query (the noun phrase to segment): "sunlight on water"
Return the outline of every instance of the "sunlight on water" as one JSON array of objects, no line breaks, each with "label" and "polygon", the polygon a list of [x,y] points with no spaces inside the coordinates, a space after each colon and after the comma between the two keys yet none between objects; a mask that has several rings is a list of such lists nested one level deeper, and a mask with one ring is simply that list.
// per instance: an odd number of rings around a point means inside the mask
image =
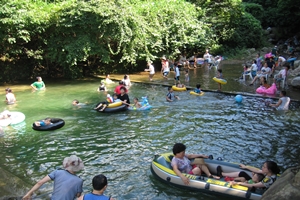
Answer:
[{"label": "sunlight on water", "polygon": [[[201,97],[192,96],[187,92],[177,93],[182,100],[171,103],[165,103],[166,87],[139,84],[133,84],[129,92],[130,98],[147,96],[153,109],[145,112],[131,111],[111,114],[97,113],[92,108],[96,103],[105,99],[105,94],[96,92],[98,81],[68,82],[64,84],[47,84],[47,90],[33,93],[29,89],[18,91],[17,96],[19,101],[17,105],[9,106],[4,105],[0,108],[23,112],[26,116],[25,122],[13,127],[6,127],[4,136],[0,138],[0,160],[1,166],[32,185],[38,180],[56,168],[61,167],[63,158],[71,154],[76,154],[83,159],[86,169],[78,174],[84,179],[84,192],[90,191],[92,176],[103,172],[109,179],[109,186],[106,194],[123,199],[198,199],[211,200],[217,198],[213,195],[191,192],[164,184],[154,178],[149,169],[153,155],[165,152],[170,152],[174,143],[179,142],[185,143],[188,147],[187,152],[211,154],[216,158],[221,156],[225,161],[238,162],[260,167],[265,160],[270,159],[278,162],[282,169],[295,165],[299,160],[299,113],[298,105],[292,106],[292,110],[286,113],[274,111],[265,106],[265,98],[244,97],[243,104],[236,104],[233,96],[217,93],[207,92]],[[35,120],[42,119],[48,116],[62,118],[67,123],[64,127],[56,131],[42,132],[32,130],[31,125]],[[47,199],[48,193],[52,191],[52,183],[45,185],[40,191],[40,199]],[[71,101],[75,98],[88,105],[79,108],[72,107]],[[116,84],[108,86],[111,93]],[[227,199],[222,197],[217,199]]]}]

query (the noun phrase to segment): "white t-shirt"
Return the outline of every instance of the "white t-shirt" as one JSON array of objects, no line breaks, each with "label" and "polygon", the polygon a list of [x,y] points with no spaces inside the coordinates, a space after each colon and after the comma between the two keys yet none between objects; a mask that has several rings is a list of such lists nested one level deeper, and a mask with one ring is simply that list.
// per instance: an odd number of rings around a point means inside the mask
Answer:
[{"label": "white t-shirt", "polygon": [[281,62],[285,62],[286,60],[284,57],[280,56],[278,57],[278,61],[280,58]]},{"label": "white t-shirt", "polygon": [[180,76],[180,72],[178,66],[176,67],[175,68],[176,77]]},{"label": "white t-shirt", "polygon": [[[285,78],[287,74],[286,70],[284,69],[280,70],[280,71],[277,76],[279,76],[279,78]],[[280,77],[280,75],[281,75],[281,76]]]},{"label": "white t-shirt", "polygon": [[262,74],[266,74],[270,72],[271,70],[271,68],[267,67],[263,67],[261,70]]},{"label": "white t-shirt", "polygon": [[151,63],[149,66],[149,70],[150,74],[155,74],[155,70],[153,65]]},{"label": "white t-shirt", "polygon": [[278,106],[277,110],[288,110],[289,108],[290,98],[288,97],[282,97],[279,99],[283,102]]},{"label": "white t-shirt", "polygon": [[257,71],[258,68],[256,64],[254,62],[251,66],[251,70],[253,71]]},{"label": "white t-shirt", "polygon": [[7,103],[9,104],[13,104],[16,100],[16,99],[13,93],[7,93],[6,95]]}]

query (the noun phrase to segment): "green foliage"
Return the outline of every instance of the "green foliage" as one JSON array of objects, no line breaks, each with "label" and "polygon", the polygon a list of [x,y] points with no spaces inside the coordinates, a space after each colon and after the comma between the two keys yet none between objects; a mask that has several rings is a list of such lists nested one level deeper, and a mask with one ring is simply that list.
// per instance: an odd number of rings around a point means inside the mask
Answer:
[{"label": "green foliage", "polygon": [[[93,0],[88,1],[78,0],[12,0],[3,2],[0,11],[0,45],[3,50],[0,54],[0,64],[5,66],[5,70],[1,70],[0,81],[10,81],[21,78],[29,78],[36,75],[55,77],[63,76],[67,78],[77,78],[95,73],[130,72],[137,69],[137,64],[149,60],[155,60],[163,55],[176,59],[180,52],[198,52],[210,47],[214,50],[242,47],[255,47],[261,45],[261,29],[258,21],[245,11],[240,0],[209,1],[203,0],[186,1],[182,0],[129,0],[125,1]],[[251,27],[247,32],[247,28]]]},{"label": "green foliage", "polygon": [[255,3],[244,3],[242,4],[244,8],[244,10],[248,13],[249,13],[258,20],[261,21],[263,21],[265,16],[264,14],[264,10],[262,6],[262,5]]}]

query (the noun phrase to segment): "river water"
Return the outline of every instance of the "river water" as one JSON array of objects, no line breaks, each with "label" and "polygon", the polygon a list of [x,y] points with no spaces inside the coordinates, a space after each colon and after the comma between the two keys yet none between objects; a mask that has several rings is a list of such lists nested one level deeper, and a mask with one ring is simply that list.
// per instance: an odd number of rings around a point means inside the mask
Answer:
[{"label": "river water", "polygon": [[[204,96],[199,97],[190,95],[186,92],[176,93],[182,100],[170,103],[165,102],[167,88],[160,85],[154,85],[134,83],[129,91],[129,98],[147,96],[153,109],[149,111],[129,111],[111,114],[97,113],[92,108],[96,103],[105,99],[105,94],[96,91],[99,79],[76,81],[46,81],[47,91],[32,92],[28,85],[19,84],[11,86],[17,97],[18,101],[17,105],[7,106],[3,103],[0,108],[23,112],[26,116],[25,122],[14,127],[8,127],[4,129],[5,133],[0,139],[0,166],[32,185],[51,171],[62,166],[62,161],[64,157],[75,154],[82,158],[85,164],[85,169],[78,174],[84,179],[84,192],[89,192],[91,188],[91,181],[94,175],[101,173],[105,174],[109,179],[109,185],[105,194],[120,199],[196,199],[202,200],[227,199],[223,197],[193,192],[167,185],[154,178],[150,171],[150,165],[153,155],[165,152],[171,152],[174,142],[181,142],[187,145],[187,152],[210,154],[216,158],[221,157],[226,161],[242,163],[260,167],[265,160],[274,160],[279,164],[282,170],[298,164],[300,152],[299,146],[300,112],[298,103],[293,102],[290,111],[286,112],[275,111],[265,106],[265,98],[245,96],[242,104],[234,103],[234,95],[211,92],[206,92]],[[67,124],[62,128],[54,131],[42,132],[32,130],[31,124],[36,120],[48,117],[63,118]],[[202,88],[209,89],[217,89],[217,85],[210,81],[215,72],[197,68],[197,72],[190,69],[191,85],[197,82],[202,82]],[[235,81],[224,86],[224,91],[244,91],[245,84]],[[52,190],[52,183],[44,185],[39,191],[37,199],[49,199],[48,195]],[[74,98],[88,105],[78,108],[70,105]],[[173,83],[172,79],[163,82],[157,73],[155,83]],[[117,84],[112,84],[108,86],[110,94]],[[4,86],[0,86],[0,95],[4,96]],[[231,76],[229,71],[223,75]],[[223,70],[232,67],[224,66]]]}]

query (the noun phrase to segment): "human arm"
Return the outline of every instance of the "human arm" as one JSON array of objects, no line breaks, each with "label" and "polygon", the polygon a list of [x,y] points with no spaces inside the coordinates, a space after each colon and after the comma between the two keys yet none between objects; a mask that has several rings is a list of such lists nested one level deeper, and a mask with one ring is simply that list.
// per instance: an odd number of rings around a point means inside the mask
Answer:
[{"label": "human arm", "polygon": [[177,163],[173,164],[173,171],[175,172],[177,176],[179,176],[186,186],[187,185],[189,184],[189,179],[181,173],[179,169],[178,168],[177,164],[175,164]]},{"label": "human arm", "polygon": [[178,100],[180,100],[179,96],[173,96]]},{"label": "human arm", "polygon": [[263,174],[262,170],[254,167],[243,165],[245,164],[240,164],[240,166],[239,164],[240,168],[249,170],[256,173],[260,173]]},{"label": "human arm", "polygon": [[169,95],[166,95],[166,99],[168,102],[172,102],[173,100],[169,98]]},{"label": "human arm", "polygon": [[45,183],[51,180],[51,179],[48,175],[46,176],[35,184],[32,188],[22,199],[24,200],[31,199],[32,194],[37,190]]},{"label": "human arm", "polygon": [[250,184],[246,182],[232,182],[235,184],[245,186],[251,188],[252,187],[259,188],[263,188],[266,186],[261,182],[253,184]]},{"label": "human arm", "polygon": [[269,106],[274,107],[279,107],[281,105],[282,101],[280,98],[279,101],[275,104],[269,104]]},{"label": "human arm", "polygon": [[37,89],[34,83],[30,85],[34,90],[38,90]]}]

